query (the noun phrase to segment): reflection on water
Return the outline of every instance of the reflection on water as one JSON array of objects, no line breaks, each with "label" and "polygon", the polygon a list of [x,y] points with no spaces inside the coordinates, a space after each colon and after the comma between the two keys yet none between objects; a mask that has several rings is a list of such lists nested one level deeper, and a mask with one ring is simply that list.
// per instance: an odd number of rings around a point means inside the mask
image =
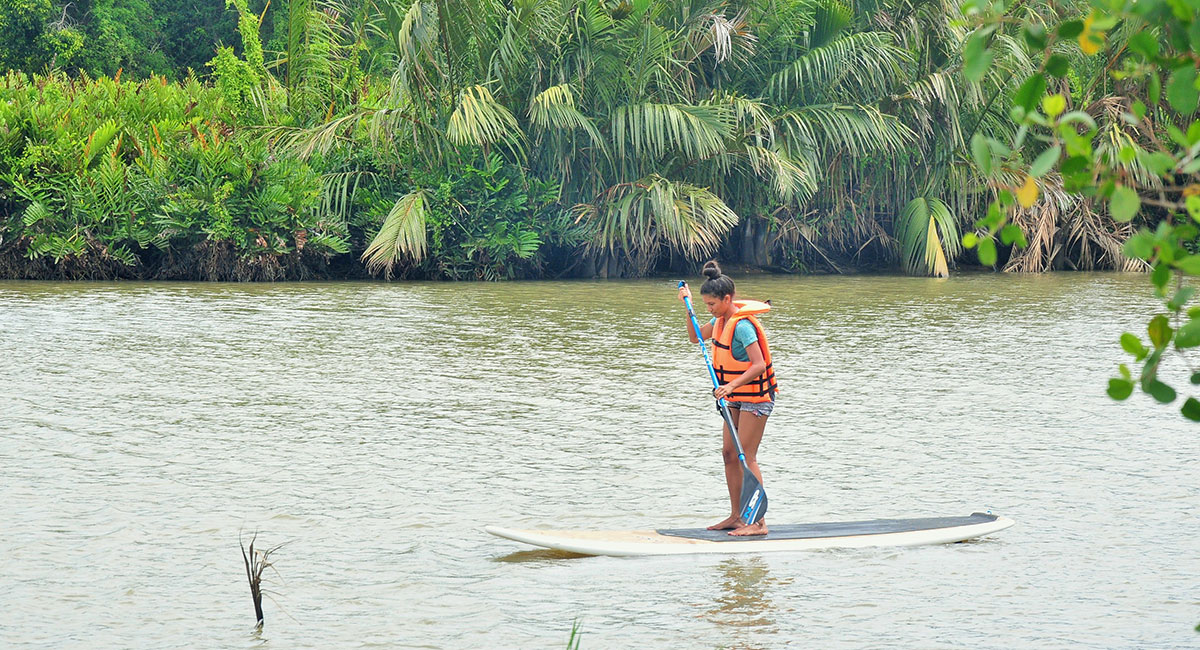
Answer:
[{"label": "reflection on water", "polygon": [[495,562],[514,563],[576,559],[589,557],[590,556],[554,549],[534,549],[536,550],[518,551],[494,558]]},{"label": "reflection on water", "polygon": [[705,618],[718,625],[748,628],[762,628],[763,632],[775,632],[775,606],[768,594],[772,588],[787,583],[772,578],[768,566],[762,556],[735,556],[722,561],[717,567],[720,590],[713,607],[705,611]]}]

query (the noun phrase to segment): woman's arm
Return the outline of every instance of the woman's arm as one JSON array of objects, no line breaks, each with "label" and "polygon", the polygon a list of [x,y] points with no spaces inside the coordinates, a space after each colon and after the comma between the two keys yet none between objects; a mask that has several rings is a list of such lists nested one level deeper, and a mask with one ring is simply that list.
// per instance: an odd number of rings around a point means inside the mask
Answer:
[{"label": "woman's arm", "polygon": [[[692,343],[697,343],[698,341],[692,321],[692,316],[690,314],[685,315],[687,332],[689,339]],[[713,323],[707,323],[700,326],[701,334],[705,340],[711,338],[713,327]],[[680,288],[678,296],[682,303],[685,297],[691,298],[690,290],[686,284]]]}]

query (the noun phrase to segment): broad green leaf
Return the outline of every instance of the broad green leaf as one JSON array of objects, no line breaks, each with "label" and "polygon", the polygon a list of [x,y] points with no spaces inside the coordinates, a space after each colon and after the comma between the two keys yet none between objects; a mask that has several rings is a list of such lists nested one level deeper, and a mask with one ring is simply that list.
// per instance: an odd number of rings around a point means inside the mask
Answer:
[{"label": "broad green leaf", "polygon": [[1091,29],[1095,31],[1106,31],[1112,29],[1116,24],[1119,18],[1116,14],[1109,12],[1099,12],[1093,11],[1091,15],[1085,20],[1084,25],[1085,29]]},{"label": "broad green leaf", "polygon": [[1135,118],[1140,121],[1144,118],[1146,111],[1146,107],[1144,103],[1139,100],[1135,100],[1131,105],[1131,111]]},{"label": "broad green leaf", "polygon": [[1111,378],[1108,383],[1107,393],[1113,400],[1120,401],[1127,399],[1132,393],[1134,386],[1133,382],[1127,379],[1117,378]]},{"label": "broad green leaf", "polygon": [[1036,72],[1025,81],[1017,91],[1013,99],[1015,106],[1019,106],[1025,109],[1026,113],[1034,111],[1037,107],[1037,103],[1044,94],[1046,86],[1045,78],[1040,72]]},{"label": "broad green leaf", "polygon": [[1091,162],[1089,158],[1082,156],[1072,156],[1064,160],[1060,168],[1060,172],[1065,175],[1087,171]]},{"label": "broad green leaf", "polygon": [[1058,161],[1061,154],[1061,146],[1056,144],[1039,155],[1033,162],[1029,170],[1030,175],[1036,178],[1041,177],[1051,170]]},{"label": "broad green leaf", "polygon": [[1056,54],[1049,57],[1046,64],[1046,72],[1056,78],[1063,78],[1069,73],[1069,61],[1065,56]]},{"label": "broad green leaf", "polygon": [[965,248],[974,248],[978,242],[978,238],[975,232],[969,232],[964,234],[962,238],[962,243]]},{"label": "broad green leaf", "polygon": [[[1184,403],[1181,409],[1181,413],[1190,420],[1200,422],[1200,401],[1196,400],[1195,398],[1189,397]],[[1200,631],[1200,623],[1197,626],[1197,631]]]},{"label": "broad green leaf", "polygon": [[1125,253],[1131,257],[1147,260],[1154,254],[1154,247],[1157,240],[1150,231],[1144,229],[1126,241],[1124,248]]},{"label": "broad green leaf", "polygon": [[1129,49],[1140,54],[1147,60],[1152,60],[1157,56],[1159,49],[1159,44],[1153,33],[1147,30],[1143,30],[1131,37],[1128,41],[1128,45]]},{"label": "broad green leaf", "polygon": [[1174,157],[1169,154],[1161,152],[1154,152],[1146,154],[1142,157],[1142,161],[1145,166],[1156,175],[1163,175],[1174,168],[1176,163]]},{"label": "broad green leaf", "polygon": [[1031,51],[1036,52],[1040,52],[1046,48],[1047,40],[1046,30],[1042,25],[1035,23],[1025,25],[1022,31],[1022,34]]},{"label": "broad green leaf", "polygon": [[1186,197],[1185,204],[1187,210],[1192,219],[1199,223],[1200,223],[1200,196],[1193,196],[1195,195]]},{"label": "broad green leaf", "polygon": [[976,222],[975,227],[978,228],[992,230],[998,228],[1000,223],[1003,219],[996,201],[993,201],[989,206],[985,216]]},{"label": "broad green leaf", "polygon": [[964,69],[964,74],[971,82],[979,82],[992,62],[993,54],[987,46],[992,29],[978,29],[967,41],[963,49]]},{"label": "broad green leaf", "polygon": [[1131,372],[1126,364],[1122,363],[1118,367],[1122,377],[1127,380],[1131,380]]},{"label": "broad green leaf", "polygon": [[1110,202],[1110,214],[1116,221],[1126,222],[1130,221],[1137,213],[1140,207],[1140,199],[1136,191],[1131,188],[1123,186],[1117,186],[1113,192]]},{"label": "broad green leaf", "polygon": [[978,240],[978,254],[981,264],[985,266],[991,266],[995,265],[997,258],[997,254],[995,241],[989,237]]},{"label": "broad green leaf", "polygon": [[1195,86],[1197,75],[1192,63],[1188,63],[1181,67],[1175,69],[1172,73],[1167,86],[1167,98],[1173,109],[1182,114],[1187,115],[1195,111],[1200,95]]},{"label": "broad green leaf", "polygon": [[1072,39],[1079,35],[1083,30],[1083,22],[1079,20],[1064,21],[1058,28],[1058,36],[1062,39]]},{"label": "broad green leaf", "polygon": [[1046,95],[1042,100],[1042,107],[1046,115],[1052,119],[1061,114],[1066,107],[1066,99],[1061,94],[1057,94]]},{"label": "broad green leaf", "polygon": [[1153,350],[1149,356],[1144,360],[1142,370],[1140,374],[1140,381],[1144,391],[1148,382],[1156,378],[1159,364],[1166,349],[1165,347]]},{"label": "broad green leaf", "polygon": [[1200,385],[1200,372],[1194,372],[1190,378],[1190,382],[1194,385]]},{"label": "broad green leaf", "polygon": [[1189,275],[1200,275],[1200,255],[1188,255],[1175,261],[1174,266]]},{"label": "broad green leaf", "polygon": [[976,133],[972,138],[970,143],[972,155],[976,164],[984,176],[990,176],[992,169],[992,154],[987,137],[980,133]]},{"label": "broad green leaf", "polygon": [[1150,340],[1156,349],[1164,347],[1170,340],[1173,330],[1169,325],[1167,315],[1159,314],[1152,319],[1147,328]]},{"label": "broad green leaf", "polygon": [[1178,290],[1168,303],[1168,308],[1173,311],[1179,311],[1192,298],[1197,288],[1189,286],[1184,286]]},{"label": "broad green leaf", "polygon": [[1156,379],[1154,379],[1143,386],[1143,390],[1150,394],[1157,401],[1164,404],[1169,403],[1175,400],[1177,395],[1175,390],[1168,385]]},{"label": "broad green leaf", "polygon": [[1200,320],[1192,320],[1180,328],[1175,337],[1175,344],[1178,349],[1185,349],[1200,346]]},{"label": "broad green leaf", "polygon": [[[1156,288],[1156,295],[1162,296],[1165,295],[1165,289],[1166,285],[1170,280],[1172,273],[1171,267],[1167,264],[1160,261],[1155,265],[1151,274],[1152,283]],[[1160,250],[1170,250],[1165,247]]]},{"label": "broad green leaf", "polygon": [[[1069,124],[1077,122],[1081,122],[1089,128],[1095,130],[1097,126],[1093,117],[1082,111],[1071,111],[1062,116],[1059,124]],[[1071,129],[1071,133],[1074,134],[1074,129]],[[1061,130],[1065,133],[1066,129]]]},{"label": "broad green leaf", "polygon": [[1116,186],[1115,180],[1110,179],[1102,183],[1095,193],[1096,196],[1111,198],[1111,197]]},{"label": "broad green leaf", "polygon": [[1024,234],[1020,227],[1014,224],[1008,224],[1001,229],[1001,241],[1006,245],[1016,244],[1021,248],[1025,248],[1027,244]]},{"label": "broad green leaf", "polygon": [[1137,336],[1131,333],[1126,332],[1121,335],[1120,339],[1120,343],[1123,350],[1132,355],[1139,361],[1145,358],[1149,352],[1145,347]]},{"label": "broad green leaf", "polygon": [[1181,147],[1188,147],[1188,142],[1187,137],[1184,132],[1174,125],[1168,123],[1166,127],[1167,128],[1167,132],[1172,141]]}]

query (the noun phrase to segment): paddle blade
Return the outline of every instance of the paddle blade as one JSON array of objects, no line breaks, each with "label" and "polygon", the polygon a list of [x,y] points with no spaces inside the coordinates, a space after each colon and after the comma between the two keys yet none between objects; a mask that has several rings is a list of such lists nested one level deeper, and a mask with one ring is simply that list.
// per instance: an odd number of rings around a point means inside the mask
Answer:
[{"label": "paddle blade", "polygon": [[767,496],[763,487],[755,475],[745,468],[743,472],[744,477],[741,491],[740,508],[741,519],[747,524],[757,523],[764,517],[767,509]]}]

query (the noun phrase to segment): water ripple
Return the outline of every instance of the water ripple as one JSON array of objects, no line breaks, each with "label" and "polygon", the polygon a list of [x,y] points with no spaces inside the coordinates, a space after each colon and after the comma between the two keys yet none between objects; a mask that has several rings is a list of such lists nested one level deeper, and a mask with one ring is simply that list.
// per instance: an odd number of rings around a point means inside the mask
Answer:
[{"label": "water ripple", "polygon": [[[842,648],[1195,647],[1199,437],[1174,412],[1138,399],[1118,406],[1103,396],[1104,381],[1121,359],[1114,341],[1153,309],[1144,277],[1109,273],[1036,276],[961,276],[948,281],[890,277],[748,278],[738,283],[744,295],[774,300],[766,322],[783,389],[761,451],[774,522],[1003,512],[1019,526],[971,544],[907,549],[867,549],[742,557],[590,558],[524,548],[483,534],[481,526],[612,528],[680,527],[708,523],[725,508],[717,426],[700,357],[686,339],[672,281],[481,284],[110,284],[0,283],[0,498],[4,514],[0,537],[0,647],[561,647],[575,619],[582,620],[585,647]],[[265,631],[255,635],[238,543],[257,532],[260,545],[278,545]]]}]

